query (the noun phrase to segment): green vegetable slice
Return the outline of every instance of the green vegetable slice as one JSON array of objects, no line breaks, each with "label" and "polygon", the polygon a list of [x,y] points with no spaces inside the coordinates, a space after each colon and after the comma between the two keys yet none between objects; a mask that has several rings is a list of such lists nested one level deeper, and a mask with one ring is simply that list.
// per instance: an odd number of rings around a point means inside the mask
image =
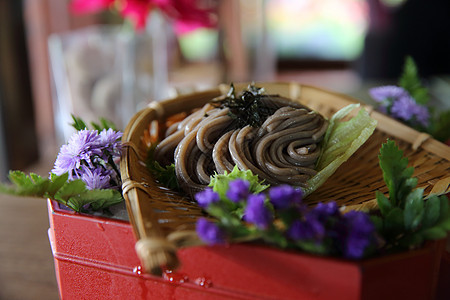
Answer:
[{"label": "green vegetable slice", "polygon": [[361,108],[356,116],[346,122],[342,119],[349,114],[353,110],[359,107],[361,104],[350,104],[334,114],[330,120],[328,129],[322,142],[322,152],[317,163],[316,170],[319,172],[308,181],[308,187],[304,189],[305,195],[309,195],[318,188],[336,171],[338,167],[354,154],[359,147],[365,143],[374,131],[377,125],[377,121],[371,118],[365,109]]}]

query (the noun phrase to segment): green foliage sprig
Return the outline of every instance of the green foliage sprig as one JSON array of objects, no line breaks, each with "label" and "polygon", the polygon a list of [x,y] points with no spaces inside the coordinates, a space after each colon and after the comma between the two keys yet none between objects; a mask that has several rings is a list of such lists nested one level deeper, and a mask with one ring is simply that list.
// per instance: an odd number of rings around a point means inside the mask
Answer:
[{"label": "green foliage sprig", "polygon": [[403,67],[403,71],[400,78],[398,83],[400,87],[404,88],[414,99],[416,103],[423,105],[428,104],[429,100],[429,92],[427,88],[423,86],[421,82],[416,64],[411,56],[407,56]]},{"label": "green foliage sprig", "polygon": [[77,212],[83,212],[86,205],[90,205],[90,208],[94,210],[100,210],[119,203],[123,201],[122,195],[118,190],[108,189],[88,190],[85,184],[82,180],[78,179],[72,181],[68,181],[68,174],[59,175],[51,174],[50,178],[45,178],[33,173],[27,175],[20,171],[10,171],[8,178],[15,186],[9,186],[4,184],[0,184],[0,193],[8,194],[17,196],[21,196],[53,199]]},{"label": "green foliage sprig", "polygon": [[[104,118],[100,118],[100,123],[92,122],[90,122],[90,124],[94,130],[96,130],[100,131],[104,129],[112,129],[117,132],[117,127],[113,122],[109,120]],[[73,123],[71,123],[71,126],[78,131],[86,129],[89,129],[89,126],[80,118],[73,115],[72,116],[71,114]]]},{"label": "green foliage sprig", "polygon": [[384,179],[389,191],[389,197],[378,191],[376,193],[377,202],[380,210],[381,216],[373,216],[372,219],[376,225],[379,232],[385,241],[385,250],[404,249],[409,249],[414,248],[420,245],[426,240],[432,240],[444,238],[450,230],[450,211],[447,196],[443,195],[439,196],[435,195],[431,195],[425,199],[423,195],[424,191],[421,187],[416,189],[417,183],[417,178],[412,177],[414,171],[414,167],[407,167],[408,163],[408,159],[403,156],[403,152],[396,145],[394,141],[389,140],[381,147],[379,158],[380,166],[382,170]]},{"label": "green foliage sprig", "polygon": [[147,152],[146,167],[151,172],[158,182],[159,182],[164,186],[168,188],[176,191],[180,191],[180,187],[178,183],[175,171],[175,167],[174,163],[165,166],[161,166],[159,162],[154,159],[154,152],[156,145],[152,145]]}]

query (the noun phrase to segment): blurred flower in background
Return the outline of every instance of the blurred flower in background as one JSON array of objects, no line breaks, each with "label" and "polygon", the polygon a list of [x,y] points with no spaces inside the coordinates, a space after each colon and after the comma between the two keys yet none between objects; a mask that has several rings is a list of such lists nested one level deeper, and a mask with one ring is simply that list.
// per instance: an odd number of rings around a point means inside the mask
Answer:
[{"label": "blurred flower in background", "polygon": [[118,11],[121,16],[132,23],[137,30],[141,30],[145,28],[150,13],[154,10],[158,10],[174,21],[175,30],[180,33],[184,33],[202,27],[214,27],[217,21],[212,8],[205,4],[212,1],[184,0],[75,0],[71,2],[71,10],[75,13],[79,14],[90,13],[94,13],[109,9]]},{"label": "blurred flower in background", "polygon": [[450,126],[450,111],[440,110],[432,106],[430,100],[431,96],[427,88],[421,82],[417,67],[412,57],[408,56],[405,60],[403,71],[397,85],[389,85],[376,87],[369,89],[369,94],[373,100],[377,102],[379,111],[394,118],[419,131],[428,133],[434,138],[450,145],[450,132],[448,129]]},{"label": "blurred flower in background", "polygon": [[384,113],[390,114],[395,118],[425,127],[429,126],[429,120],[430,116],[428,108],[422,105],[418,104],[404,88],[396,86],[382,86],[380,87],[372,88],[369,92],[372,98],[379,103],[379,110]]}]

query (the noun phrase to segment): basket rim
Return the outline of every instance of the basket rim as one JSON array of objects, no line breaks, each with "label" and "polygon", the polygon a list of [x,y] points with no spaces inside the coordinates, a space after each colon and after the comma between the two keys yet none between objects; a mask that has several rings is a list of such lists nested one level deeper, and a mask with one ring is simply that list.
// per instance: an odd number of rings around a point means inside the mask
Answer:
[{"label": "basket rim", "polygon": [[[389,134],[411,144],[415,151],[420,147],[432,153],[441,156],[450,162],[450,147],[447,145],[435,139],[430,135],[416,130],[395,119],[384,114],[376,110],[374,106],[365,103],[347,95],[311,85],[292,82],[256,82],[255,85],[267,86],[268,84],[273,85],[284,85],[292,89],[297,88],[300,97],[301,89],[311,89],[338,97],[352,103],[358,103],[368,111],[369,115],[378,121],[377,129],[386,132],[394,127],[398,127],[399,131],[389,131]],[[131,118],[124,131],[122,141],[124,143],[130,142],[130,136],[133,132],[135,126],[144,118],[154,110],[160,119],[166,114],[162,104],[173,104],[181,99],[194,95],[205,94],[203,95],[222,93],[225,88],[229,88],[229,85],[222,83],[217,87],[205,90],[192,92],[185,94],[172,97],[157,102],[153,101],[149,103],[146,107],[138,112]],[[251,83],[237,83],[234,87],[245,87]]]}]

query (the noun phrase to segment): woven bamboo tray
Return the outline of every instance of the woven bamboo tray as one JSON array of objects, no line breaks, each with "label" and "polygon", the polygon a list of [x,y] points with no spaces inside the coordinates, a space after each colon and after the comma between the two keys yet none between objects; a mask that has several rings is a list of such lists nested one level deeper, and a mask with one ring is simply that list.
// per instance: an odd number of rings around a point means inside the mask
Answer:
[{"label": "woven bamboo tray", "polygon": [[[145,163],[148,146],[143,141],[143,136],[148,135],[149,125],[159,123],[153,130],[161,130],[162,125],[167,118],[181,112],[188,112],[203,105],[211,99],[227,92],[230,86],[222,85],[215,89],[185,95],[159,102],[151,102],[149,106],[135,115],[126,128],[123,137],[125,147],[121,162],[121,169],[123,184],[123,192],[131,222],[137,239],[136,250],[146,271],[153,274],[161,274],[162,268],[175,269],[179,264],[176,254],[177,248],[202,244],[195,233],[195,224],[198,217],[204,215],[201,209],[187,196],[179,194],[159,185],[146,168]],[[362,105],[378,123],[375,132],[363,146],[329,178],[325,184],[305,199],[312,205],[319,202],[335,201],[348,209],[376,209],[375,191],[387,192],[378,163],[378,155],[381,144],[389,138],[395,140],[409,160],[409,164],[415,168],[414,176],[418,177],[418,187],[425,188],[425,194],[435,193],[439,194],[450,192],[450,148],[427,135],[416,131],[376,111],[370,106]],[[268,94],[278,94],[302,103],[328,117],[341,108],[357,101],[347,96],[296,83],[256,83],[257,87],[264,87]],[[242,90],[249,84],[236,84],[236,90]]]}]

